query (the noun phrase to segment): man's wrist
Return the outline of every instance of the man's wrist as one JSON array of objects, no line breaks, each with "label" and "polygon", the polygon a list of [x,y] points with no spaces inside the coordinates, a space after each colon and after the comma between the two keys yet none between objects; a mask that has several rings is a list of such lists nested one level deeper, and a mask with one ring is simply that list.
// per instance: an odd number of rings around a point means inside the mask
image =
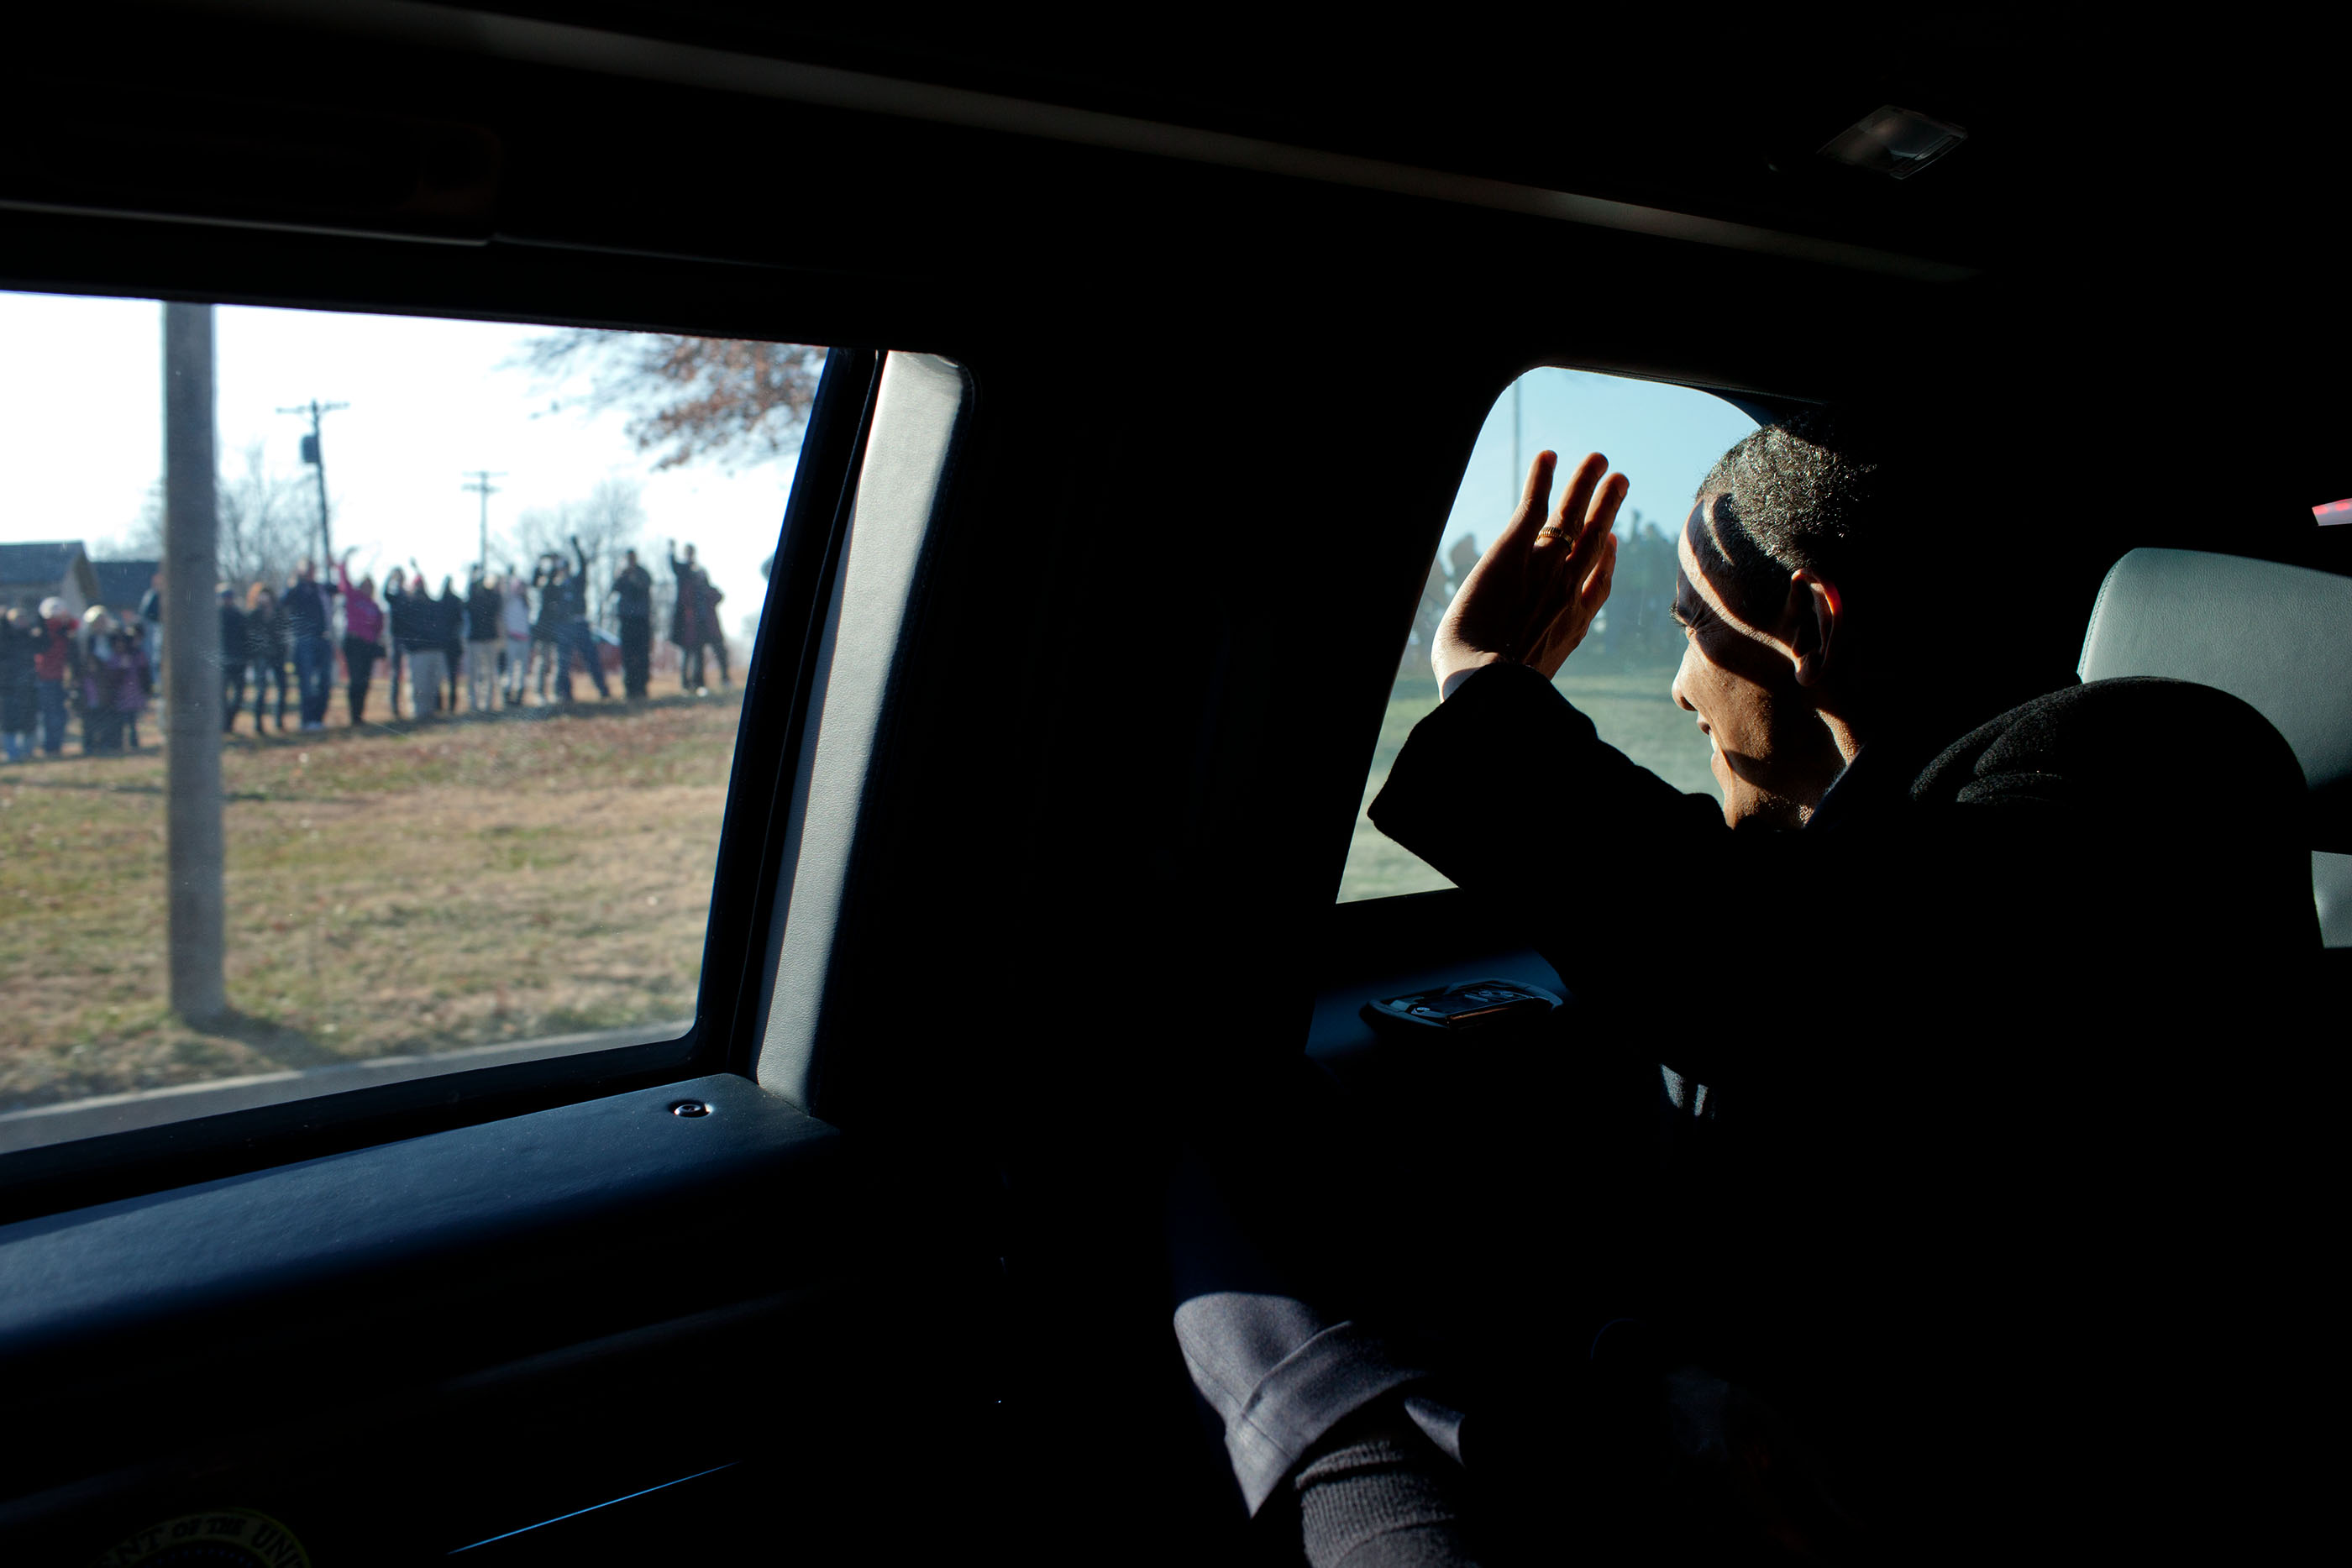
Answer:
[{"label": "man's wrist", "polygon": [[1451,696],[1472,674],[1502,659],[1498,653],[1487,653],[1474,656],[1468,661],[1455,664],[1452,669],[1439,672],[1440,697],[1442,701]]}]

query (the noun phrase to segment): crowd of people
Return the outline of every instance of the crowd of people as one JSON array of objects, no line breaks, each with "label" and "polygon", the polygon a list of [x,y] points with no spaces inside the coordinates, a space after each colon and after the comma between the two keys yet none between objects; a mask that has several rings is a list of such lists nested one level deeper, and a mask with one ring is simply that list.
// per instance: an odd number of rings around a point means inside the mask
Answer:
[{"label": "crowd of people", "polygon": [[154,664],[148,625],[141,616],[121,616],[103,606],[94,606],[76,617],[62,599],[53,596],[34,603],[10,606],[0,619],[0,747],[9,764],[28,760],[37,743],[52,756],[63,751],[70,716],[79,713],[84,752],[95,755],[139,748],[138,725],[154,689]]},{"label": "crowd of people", "polygon": [[[404,685],[411,719],[524,706],[574,702],[574,674],[583,672],[603,701],[613,696],[592,612],[609,606],[616,627],[624,697],[642,700],[650,691],[656,580],[631,549],[599,605],[590,601],[590,557],[575,537],[571,554],[543,553],[530,573],[473,567],[463,587],[445,575],[436,594],[415,559],[388,572],[380,591],[372,574],[352,579],[348,551],[327,579],[306,559],[278,589],[265,581],[218,585],[224,732],[234,733],[249,692],[255,733],[287,730],[289,695],[299,731],[323,729],[338,675],[344,684],[351,724],[364,723],[379,664],[388,679],[383,716],[400,719]],[[95,605],[77,618],[58,597],[7,609],[0,631],[0,738],[9,763],[64,751],[70,720],[78,713],[85,754],[138,749],[138,723],[157,687],[163,610],[160,582],[133,614]],[[723,597],[688,544],[681,557],[672,540],[669,641],[679,648],[682,689],[704,691],[712,654],[722,686],[730,683],[728,651],[718,610]]]},{"label": "crowd of people", "polygon": [[1670,610],[1678,567],[1675,546],[1655,521],[1636,522],[1622,538],[1617,555],[1612,594],[1601,629],[1603,651],[1612,658],[1643,663],[1678,658],[1683,640],[1680,627],[1673,620]]}]

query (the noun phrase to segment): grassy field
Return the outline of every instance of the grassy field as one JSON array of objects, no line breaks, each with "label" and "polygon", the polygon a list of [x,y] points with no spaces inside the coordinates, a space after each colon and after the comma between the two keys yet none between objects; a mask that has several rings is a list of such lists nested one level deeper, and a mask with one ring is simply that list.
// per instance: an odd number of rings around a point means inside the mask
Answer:
[{"label": "grassy field", "polygon": [[206,1079],[687,1019],[694,1010],[708,901],[740,705],[730,696],[443,723],[232,740],[224,752],[227,986],[234,1015],[217,1029],[192,1030],[165,1008],[164,800],[162,754],[40,761],[0,773],[0,1111]]},{"label": "grassy field", "polygon": [[[160,750],[118,758],[43,760],[0,775],[0,1110],[223,1077],[682,1019],[694,1011],[708,899],[739,708],[735,701],[672,699],[641,709],[591,706],[573,712],[257,738],[243,732],[225,749],[228,987],[234,1015],[216,1029],[194,1030],[166,1009],[163,767]],[[1671,668],[1610,670],[1571,664],[1557,684],[1615,746],[1684,789],[1715,793],[1703,737],[1666,694]],[[1444,880],[1360,818],[1340,896],[1354,900],[1444,886]],[[1363,801],[1369,805],[1413,725],[1436,704],[1434,685],[1402,683],[1391,702]]]},{"label": "grassy field", "polygon": [[[1554,685],[1595,723],[1601,738],[1683,790],[1721,796],[1708,767],[1709,746],[1690,715],[1675,706],[1669,693],[1673,665],[1610,668],[1571,658]],[[1445,878],[1382,834],[1363,813],[1386,780],[1395,758],[1414,725],[1438,704],[1434,681],[1400,682],[1392,694],[1358,818],[1339,894],[1343,902],[1451,886]]]}]

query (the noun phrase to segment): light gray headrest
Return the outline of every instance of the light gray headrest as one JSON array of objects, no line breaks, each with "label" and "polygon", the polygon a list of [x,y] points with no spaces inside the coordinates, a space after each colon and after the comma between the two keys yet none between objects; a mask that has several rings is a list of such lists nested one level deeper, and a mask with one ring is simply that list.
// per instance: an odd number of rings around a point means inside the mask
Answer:
[{"label": "light gray headrest", "polygon": [[2233,694],[2262,713],[2293,747],[2313,790],[2338,791],[2352,776],[2352,579],[2288,565],[2215,553],[2139,548],[2125,555],[2106,575],[2089,623],[2077,672],[2083,681],[2150,674],[2198,682]]}]

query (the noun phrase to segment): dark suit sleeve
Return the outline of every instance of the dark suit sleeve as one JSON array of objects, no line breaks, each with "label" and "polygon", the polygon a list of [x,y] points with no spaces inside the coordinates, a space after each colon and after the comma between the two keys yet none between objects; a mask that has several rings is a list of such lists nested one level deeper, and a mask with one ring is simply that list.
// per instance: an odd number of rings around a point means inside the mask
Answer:
[{"label": "dark suit sleeve", "polygon": [[[1719,805],[1709,797],[1684,794],[1600,739],[1591,719],[1572,706],[1543,675],[1521,664],[1497,664],[1477,673],[1414,728],[1370,812],[1374,824],[1463,887],[1499,893],[1532,879],[1554,885],[1596,851],[1611,860],[1656,848],[1660,839],[1713,844],[1727,837]],[[1574,831],[1580,821],[1593,833]]]},{"label": "dark suit sleeve", "polygon": [[[1712,797],[1683,793],[1601,740],[1591,723],[1535,670],[1499,663],[1477,673],[1414,728],[1369,814],[1376,826],[1464,888],[1494,904],[1523,929],[1581,1000],[1622,1012],[1675,995],[1679,1009],[1703,1005],[1696,988],[1706,983],[1675,962],[1694,912],[1727,877],[1765,876],[1780,834],[1731,833]],[[1695,1044],[1662,1051],[1670,1063],[1718,1082],[1722,1067]],[[1658,1060],[1662,1030],[1643,1031],[1643,1054]]]},{"label": "dark suit sleeve", "polygon": [[[2287,995],[2275,970],[2317,947],[2302,775],[2284,740],[2245,704],[2210,688],[2153,679],[2111,681],[2052,692],[1992,718],[1939,749],[1874,740],[1833,796],[1862,789],[1801,832],[1728,831],[1708,798],[1681,795],[1600,740],[1591,725],[1534,671],[1501,664],[1477,674],[1414,730],[1370,814],[1376,825],[1523,929],[1580,998],[1614,1016],[1587,1039],[1628,1043],[1707,1085],[1751,1087],[1764,1074],[1800,1083],[1860,1052],[1879,1028],[1948,1030],[1958,1017],[1986,1015],[1984,1040],[2130,1034],[2124,1015],[2210,1019],[2251,999]],[[1833,988],[1847,1018],[1880,1020],[1865,1029],[1806,1029],[1802,1011],[1758,1005],[1775,969]],[[2163,975],[2163,987],[2116,986],[2123,975]]]}]

